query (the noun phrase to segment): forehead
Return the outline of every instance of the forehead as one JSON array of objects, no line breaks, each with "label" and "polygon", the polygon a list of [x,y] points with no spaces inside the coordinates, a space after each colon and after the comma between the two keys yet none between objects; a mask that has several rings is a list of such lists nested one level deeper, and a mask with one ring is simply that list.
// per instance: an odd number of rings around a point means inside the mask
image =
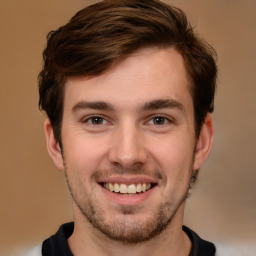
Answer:
[{"label": "forehead", "polygon": [[98,101],[106,101],[117,104],[120,107],[133,104],[138,106],[151,100],[158,99],[169,98],[177,101],[191,103],[192,99],[190,93],[190,86],[182,56],[173,48],[160,49],[158,48],[149,48],[138,51],[126,58],[116,63],[113,67],[103,74],[95,77],[83,77],[69,78],[66,83],[65,87],[64,108],[72,108],[72,104],[83,100]]}]

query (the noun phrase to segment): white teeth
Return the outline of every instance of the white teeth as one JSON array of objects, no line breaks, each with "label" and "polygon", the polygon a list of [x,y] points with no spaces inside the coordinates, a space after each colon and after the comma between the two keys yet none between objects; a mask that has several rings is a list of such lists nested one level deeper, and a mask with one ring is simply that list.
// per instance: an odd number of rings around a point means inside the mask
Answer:
[{"label": "white teeth", "polygon": [[106,183],[104,184],[109,184],[109,189],[112,193],[114,191],[114,187],[112,183]]},{"label": "white teeth", "polygon": [[108,190],[112,192],[114,192],[124,194],[136,194],[136,192],[138,193],[145,192],[151,188],[151,184],[149,183],[140,183],[136,185],[135,184],[125,185],[127,184],[108,183],[104,183],[104,187]]},{"label": "white teeth", "polygon": [[127,185],[123,184],[122,183],[119,187],[120,189],[120,193],[125,194],[126,194],[128,190]]},{"label": "white teeth", "polygon": [[133,194],[137,193],[136,192],[136,188],[135,184],[132,184],[128,186],[128,193]]},{"label": "white teeth", "polygon": [[119,186],[116,182],[114,185],[114,192],[117,192],[117,194],[120,190]]},{"label": "white teeth", "polygon": [[136,190],[136,192],[140,193],[142,191],[142,187],[141,184],[138,184]]}]

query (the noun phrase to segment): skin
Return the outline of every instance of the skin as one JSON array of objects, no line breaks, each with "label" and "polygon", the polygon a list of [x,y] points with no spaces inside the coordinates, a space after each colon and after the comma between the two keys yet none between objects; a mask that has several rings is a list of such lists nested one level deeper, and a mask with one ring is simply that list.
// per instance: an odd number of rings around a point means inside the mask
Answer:
[{"label": "skin", "polygon": [[[192,171],[200,168],[210,152],[213,138],[213,129],[211,115],[206,116],[198,141],[195,137],[193,103],[190,91],[190,85],[181,55],[173,48],[163,49],[152,48],[140,50],[118,63],[102,75],[93,78],[83,77],[68,79],[65,86],[64,107],[62,130],[62,137],[63,153],[54,137],[52,127],[48,119],[44,122],[48,151],[53,161],[58,168],[65,171],[73,200],[73,208],[75,228],[74,232],[68,241],[74,255],[141,255],[188,255],[191,247],[190,241],[182,229],[182,224],[185,200],[189,187]],[[133,196],[118,195],[108,191],[101,185],[105,182],[114,182],[127,184],[149,182],[155,185],[146,193]],[[163,228],[159,229],[162,224]]]}]

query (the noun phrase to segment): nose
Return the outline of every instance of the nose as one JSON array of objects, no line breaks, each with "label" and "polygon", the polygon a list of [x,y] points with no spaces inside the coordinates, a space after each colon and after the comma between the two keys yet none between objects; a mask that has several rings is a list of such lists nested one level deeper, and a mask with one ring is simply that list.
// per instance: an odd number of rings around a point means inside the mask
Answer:
[{"label": "nose", "polygon": [[148,155],[146,149],[145,140],[144,142],[143,136],[136,125],[129,123],[119,126],[113,134],[112,139],[112,143],[110,148],[109,157],[110,162],[114,165],[122,168],[127,169],[131,168],[135,166],[142,166],[146,163]]}]

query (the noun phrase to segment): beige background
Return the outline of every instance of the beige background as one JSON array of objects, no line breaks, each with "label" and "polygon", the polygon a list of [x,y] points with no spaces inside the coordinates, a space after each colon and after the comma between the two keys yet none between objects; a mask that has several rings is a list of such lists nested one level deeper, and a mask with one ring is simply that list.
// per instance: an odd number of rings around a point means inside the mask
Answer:
[{"label": "beige background", "polygon": [[[70,0],[1,0],[0,5],[0,120],[0,176],[0,255],[21,255],[21,251],[38,243],[55,232],[59,225],[72,219],[70,199],[62,173],[54,168],[46,152],[43,130],[44,115],[37,109],[38,96],[37,91],[37,76],[42,64],[41,54],[44,47],[46,33],[58,27],[68,20],[75,12],[89,3],[98,1]],[[214,115],[216,136],[212,153],[200,173],[199,180],[186,207],[185,223],[207,239],[228,244],[256,244],[256,149],[256,69],[256,0],[176,0],[167,2],[182,8],[186,11],[192,23],[197,29],[217,50],[219,57],[219,84],[216,101],[216,110]]]}]

